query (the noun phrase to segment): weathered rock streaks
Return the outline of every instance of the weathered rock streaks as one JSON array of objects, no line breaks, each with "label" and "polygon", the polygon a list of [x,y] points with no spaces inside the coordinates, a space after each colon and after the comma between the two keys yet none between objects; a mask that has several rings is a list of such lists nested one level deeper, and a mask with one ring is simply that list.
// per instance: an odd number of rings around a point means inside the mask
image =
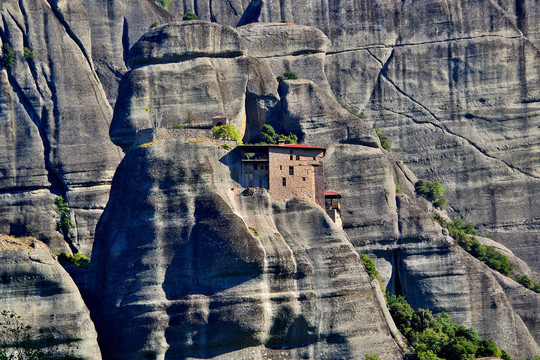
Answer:
[{"label": "weathered rock streaks", "polygon": [[[0,116],[2,120],[2,150],[0,189],[3,199],[3,214],[1,232],[22,234],[28,231],[28,227],[39,227],[38,235],[57,251],[70,251],[62,235],[56,231],[56,220],[50,214],[55,212],[54,194],[65,197],[70,207],[78,209],[73,215],[74,228],[68,237],[73,246],[87,253],[91,251],[95,223],[103,207],[108,188],[95,186],[109,184],[121,155],[108,138],[108,129],[112,113],[102,89],[94,74],[88,46],[90,32],[83,7],[76,1],[64,6],[51,6],[43,1],[3,1],[0,8],[3,21],[0,26],[1,44],[7,44],[15,51],[13,65],[1,71]],[[83,188],[91,188],[99,194],[90,201],[79,202],[78,190]],[[23,57],[24,48],[32,49],[34,56]],[[72,21],[77,24],[74,30],[67,29],[66,21]],[[43,213],[36,212],[31,208],[46,206]],[[20,224],[22,229],[10,229],[11,224]],[[51,193],[44,198],[36,189]],[[35,213],[30,220],[28,213]]]},{"label": "weathered rock streaks", "polygon": [[[29,238],[21,239],[0,235],[0,291],[2,295],[0,299],[1,310],[20,317],[20,325],[31,327],[30,332],[34,341],[46,336],[49,331],[56,341],[56,350],[59,355],[69,355],[77,359],[97,360],[101,359],[100,350],[97,343],[97,335],[89,313],[76,285],[59,263],[54,258],[50,251],[45,245],[34,239]],[[9,341],[10,337],[5,337],[2,341]],[[23,335],[22,330],[19,334],[21,341]],[[40,329],[46,330],[41,333]]]},{"label": "weathered rock streaks", "polygon": [[[307,357],[320,359],[357,358],[376,349],[387,358],[400,358],[399,351],[391,337],[370,283],[357,254],[342,231],[337,228],[316,205],[304,202],[272,203],[268,196],[244,197],[237,195],[230,174],[236,167],[233,153],[228,154],[211,142],[193,143],[183,140],[162,140],[146,148],[131,150],[117,171],[109,204],[100,222],[94,248],[92,266],[96,324],[100,335],[100,342],[106,358],[139,358],[146,354],[176,358],[225,358],[246,356],[252,352],[256,358],[269,358],[279,353],[295,358]],[[247,227],[254,227],[260,236],[254,236]]]}]

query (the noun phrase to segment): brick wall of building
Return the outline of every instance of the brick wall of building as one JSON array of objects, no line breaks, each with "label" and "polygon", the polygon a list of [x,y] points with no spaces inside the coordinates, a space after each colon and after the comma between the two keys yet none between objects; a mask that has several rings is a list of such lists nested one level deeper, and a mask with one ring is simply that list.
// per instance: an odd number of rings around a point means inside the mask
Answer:
[{"label": "brick wall of building", "polygon": [[275,147],[270,147],[269,152],[269,192],[273,199],[284,202],[294,198],[306,200],[316,203],[324,208],[324,183],[323,160],[323,151],[315,149],[297,149],[285,147],[281,148]]}]

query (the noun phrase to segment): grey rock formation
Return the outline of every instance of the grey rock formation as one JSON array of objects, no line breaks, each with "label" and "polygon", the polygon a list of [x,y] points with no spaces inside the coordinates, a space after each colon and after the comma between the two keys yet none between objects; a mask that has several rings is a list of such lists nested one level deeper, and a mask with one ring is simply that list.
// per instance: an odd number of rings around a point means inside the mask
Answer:
[{"label": "grey rock formation", "polygon": [[134,142],[136,130],[144,128],[179,125],[208,128],[212,127],[212,116],[223,114],[229,118],[231,124],[241,130],[246,129],[248,138],[251,132],[257,133],[271,110],[278,103],[277,82],[267,64],[257,59],[243,55],[245,47],[244,42],[234,29],[201,21],[166,25],[153,30],[146,35],[132,48],[130,61],[138,66],[130,71],[122,80],[120,87],[121,94],[116,105],[110,132],[112,140],[119,145],[125,147]]},{"label": "grey rock formation", "polygon": [[[12,66],[5,66],[0,72],[0,117],[2,121],[0,136],[2,143],[0,166],[0,183],[2,215],[0,231],[6,233],[25,233],[30,228],[37,228],[40,237],[56,251],[70,251],[63,237],[56,229],[54,195],[62,195],[73,210],[73,231],[65,238],[75,247],[85,252],[90,253],[95,224],[105,203],[108,190],[107,186],[121,157],[119,152],[107,137],[112,112],[104,93],[94,73],[90,54],[84,46],[88,45],[90,30],[84,20],[85,12],[78,0],[68,4],[52,2],[52,6],[43,1],[10,1],[2,1],[0,10],[3,20],[0,26],[1,42],[10,46],[15,54]],[[33,51],[33,56],[23,57],[25,47]],[[74,30],[66,25],[67,19],[77,23]]]},{"label": "grey rock formation", "polygon": [[[0,300],[0,306],[3,310],[20,317],[19,321],[21,325],[32,327],[29,331],[33,340],[37,340],[49,334],[53,336],[58,344],[51,349],[59,355],[69,355],[77,359],[97,360],[101,359],[100,350],[97,343],[97,335],[88,310],[76,286],[63,268],[54,258],[50,251],[43,243],[31,238],[15,238],[0,234],[0,292],[2,296]],[[4,337],[3,341],[9,341],[9,337]],[[2,323],[7,319],[2,318]],[[40,329],[46,330],[40,333]]]},{"label": "grey rock formation", "polygon": [[[91,47],[87,49],[91,52],[95,70],[106,93],[112,107],[117,100],[119,82],[128,69],[126,64],[129,50],[142,35],[156,22],[163,24],[175,21],[174,17],[154,1],[146,0],[84,0],[82,3],[87,12],[91,31]],[[70,29],[78,25],[74,22],[69,22]]]},{"label": "grey rock formation", "polygon": [[308,79],[314,82],[325,91],[330,94],[331,90],[324,71],[325,54],[330,40],[319,30],[315,28],[284,23],[263,24],[252,24],[244,26],[238,29],[240,34],[246,41],[249,54],[265,61],[269,65],[276,76],[289,72],[293,73],[302,79]]},{"label": "grey rock formation", "polygon": [[[320,359],[363,358],[365,354],[377,353],[386,359],[402,358],[382,314],[379,301],[358,256],[342,231],[316,205],[305,202],[273,203],[268,196],[243,196],[231,176],[235,177],[238,161],[234,152],[228,153],[212,142],[193,142],[172,139],[159,141],[151,146],[130,150],[120,165],[114,179],[110,201],[98,226],[89,283],[94,295],[93,310],[104,358],[116,359],[153,357],[207,359],[253,358],[262,359],[279,357]],[[247,227],[257,230],[256,237]]]},{"label": "grey rock formation", "polygon": [[491,233],[537,270],[540,265],[537,248],[539,227],[538,200],[539,178],[538,167],[538,93],[538,13],[536,2],[527,0],[501,2],[464,0],[399,2],[381,0],[347,3],[331,0],[313,2],[258,0],[252,2],[244,14],[244,23],[287,20],[321,29],[331,41],[325,63],[326,76],[338,99],[363,111],[369,123],[381,128],[389,136],[394,148],[394,156],[404,161],[420,177],[440,180],[446,185],[451,217],[461,217],[478,224],[484,232]]}]

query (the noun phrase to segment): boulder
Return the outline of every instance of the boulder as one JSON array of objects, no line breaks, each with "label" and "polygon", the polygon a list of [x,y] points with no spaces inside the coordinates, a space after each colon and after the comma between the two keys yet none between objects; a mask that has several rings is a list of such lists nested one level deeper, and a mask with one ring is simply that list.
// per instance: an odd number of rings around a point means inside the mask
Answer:
[{"label": "boulder", "polygon": [[[3,336],[3,345],[8,347],[19,345],[24,341],[24,336],[28,334],[31,340],[37,343],[47,343],[47,337],[51,336],[54,340],[51,344],[42,349],[46,353],[52,352],[55,356],[68,356],[75,359],[100,360],[101,356],[97,341],[97,334],[88,310],[74,282],[45,245],[34,238],[16,238],[0,234],[0,290],[2,294],[0,305],[4,313],[0,317],[0,322],[10,330],[14,330],[13,336]],[[25,327],[30,327],[27,331]]]}]

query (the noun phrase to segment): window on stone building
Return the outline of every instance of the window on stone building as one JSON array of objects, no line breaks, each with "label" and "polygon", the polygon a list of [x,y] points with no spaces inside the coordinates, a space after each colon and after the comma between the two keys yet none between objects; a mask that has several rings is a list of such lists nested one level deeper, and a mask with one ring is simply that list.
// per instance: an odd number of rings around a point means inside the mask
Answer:
[{"label": "window on stone building", "polygon": [[294,168],[293,166],[289,166],[289,175],[294,175]]},{"label": "window on stone building", "polygon": [[313,160],[316,160],[316,156],[313,156]]},{"label": "window on stone building", "polygon": [[281,164],[280,166],[280,170],[283,170],[283,166]]},{"label": "window on stone building", "polygon": [[302,181],[306,181],[306,177],[301,178],[304,180]]},{"label": "window on stone building", "polygon": [[286,178],[282,178],[282,184],[283,186],[287,186],[286,183]]},{"label": "window on stone building", "polygon": [[290,160],[294,160],[294,155],[290,155]]},{"label": "window on stone building", "polygon": [[300,155],[296,155],[296,160],[300,160]]}]

